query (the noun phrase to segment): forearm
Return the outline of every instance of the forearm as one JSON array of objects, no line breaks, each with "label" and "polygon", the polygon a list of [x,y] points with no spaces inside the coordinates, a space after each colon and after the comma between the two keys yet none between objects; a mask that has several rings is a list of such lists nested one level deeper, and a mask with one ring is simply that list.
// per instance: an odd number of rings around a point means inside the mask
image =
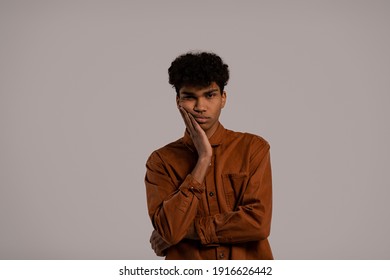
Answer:
[{"label": "forearm", "polygon": [[[206,175],[208,169],[210,165],[211,159],[210,157],[205,157],[203,158],[199,158],[197,162],[197,164],[191,173],[194,179],[199,182],[203,182]],[[185,236],[185,238],[195,240],[199,240],[199,237],[196,231],[194,220],[193,219],[189,227]]]},{"label": "forearm", "polygon": [[242,198],[237,202],[239,206],[234,210],[210,216],[197,218],[195,222],[196,228],[202,244],[223,243],[239,243],[264,239],[269,236],[271,223],[272,211],[272,178],[269,152],[268,149],[264,152],[255,154],[258,156],[253,163],[253,169],[249,173],[250,178],[246,186],[244,187],[245,191]]},{"label": "forearm", "polygon": [[184,181],[177,190],[165,197],[164,194],[158,191],[165,189],[163,186],[157,186],[148,182],[146,183],[147,191],[149,214],[152,220],[153,226],[166,241],[172,245],[177,243],[184,238],[187,233],[188,229],[193,222],[196,214],[200,195],[203,191],[203,187],[194,179],[192,175],[188,175]]},{"label": "forearm", "polygon": [[[203,182],[208,168],[210,164],[210,159],[206,158],[202,159],[199,159],[197,164],[191,173],[189,177],[192,178],[189,183],[187,178],[186,180],[179,189],[180,191],[171,196],[169,199],[164,201],[161,206],[154,215],[153,221],[156,227],[159,231],[161,235],[174,244],[185,238],[198,240],[199,238],[195,228],[194,220],[197,210],[200,193],[202,188],[199,182]],[[170,224],[169,236],[164,234],[167,230]]]},{"label": "forearm", "polygon": [[[183,117],[188,133],[190,134],[198,154],[198,159],[195,166],[178,189],[172,181],[172,174],[169,174],[159,156],[150,157],[149,166],[150,168],[147,173],[145,181],[147,186],[149,214],[155,228],[166,241],[173,244],[180,242],[183,238],[196,237],[193,224],[197,211],[199,200],[204,189],[203,182],[210,164],[212,155],[212,148],[206,134],[192,116],[183,108],[179,106],[180,111]],[[159,160],[154,162],[152,158]],[[168,193],[170,189],[172,193]]]},{"label": "forearm", "polygon": [[210,165],[211,159],[212,158],[208,156],[204,156],[206,157],[199,158],[196,165],[191,173],[194,179],[198,182],[203,183],[208,169]]},{"label": "forearm", "polygon": [[240,206],[237,211],[223,213],[211,216],[197,218],[195,221],[196,230],[200,238],[201,242],[205,245],[209,244],[230,243],[240,243],[265,239],[269,236],[271,220],[271,212],[270,208],[266,213],[262,210],[260,205],[249,205],[245,206]]}]

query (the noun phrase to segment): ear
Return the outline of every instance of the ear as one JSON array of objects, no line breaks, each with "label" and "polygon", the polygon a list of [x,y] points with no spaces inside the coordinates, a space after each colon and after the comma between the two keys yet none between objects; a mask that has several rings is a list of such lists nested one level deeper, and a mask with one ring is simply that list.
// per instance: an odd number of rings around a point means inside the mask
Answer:
[{"label": "ear", "polygon": [[178,95],[176,95],[176,100],[177,108],[179,105],[180,99]]},{"label": "ear", "polygon": [[226,103],[227,96],[226,91],[223,91],[221,95],[222,99],[221,109],[222,108],[224,108]]}]

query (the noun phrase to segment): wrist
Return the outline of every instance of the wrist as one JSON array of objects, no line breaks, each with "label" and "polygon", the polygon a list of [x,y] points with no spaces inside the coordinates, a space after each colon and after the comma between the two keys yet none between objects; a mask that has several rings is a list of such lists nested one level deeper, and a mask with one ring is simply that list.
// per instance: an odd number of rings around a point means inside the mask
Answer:
[{"label": "wrist", "polygon": [[208,164],[208,166],[211,162],[211,160],[212,156],[210,155],[206,155],[204,156],[199,156],[198,161],[198,163],[203,164]]},{"label": "wrist", "polygon": [[201,157],[203,158],[199,158],[197,163],[195,167],[192,172],[191,172],[194,179],[200,183],[202,183],[204,179],[211,162],[211,157]]}]

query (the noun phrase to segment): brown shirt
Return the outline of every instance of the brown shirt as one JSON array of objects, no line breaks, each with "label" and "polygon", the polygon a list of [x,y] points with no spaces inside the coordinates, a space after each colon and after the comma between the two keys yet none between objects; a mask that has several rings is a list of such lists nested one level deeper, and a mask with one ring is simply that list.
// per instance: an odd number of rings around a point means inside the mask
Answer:
[{"label": "brown shirt", "polygon": [[[252,134],[235,132],[225,129],[220,123],[218,129],[209,140],[213,150],[212,160],[205,179],[202,183],[197,182],[190,174],[196,164],[198,156],[192,141],[187,131],[184,137],[153,152],[146,163],[147,170],[145,180],[149,215],[155,228],[166,242],[173,245],[167,250],[166,259],[273,259],[272,252],[267,238],[270,232],[272,205],[272,187],[269,145],[263,138]],[[186,233],[194,222],[200,240],[193,240],[185,239]]]}]

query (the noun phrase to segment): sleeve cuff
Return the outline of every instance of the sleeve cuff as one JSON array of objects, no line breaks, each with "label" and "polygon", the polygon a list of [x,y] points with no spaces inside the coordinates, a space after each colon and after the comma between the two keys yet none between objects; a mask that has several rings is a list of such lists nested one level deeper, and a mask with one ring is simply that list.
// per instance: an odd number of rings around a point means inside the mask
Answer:
[{"label": "sleeve cuff", "polygon": [[215,227],[213,222],[213,218],[210,216],[206,217],[199,217],[199,218],[195,220],[195,227],[198,235],[200,239],[202,245],[206,245],[211,246],[216,245],[220,242],[215,232]]},{"label": "sleeve cuff", "polygon": [[194,194],[199,200],[201,198],[201,194],[204,192],[205,188],[203,185],[196,180],[195,180],[191,174],[188,174],[186,178],[182,184],[179,189],[185,196],[189,196],[190,193]]}]

